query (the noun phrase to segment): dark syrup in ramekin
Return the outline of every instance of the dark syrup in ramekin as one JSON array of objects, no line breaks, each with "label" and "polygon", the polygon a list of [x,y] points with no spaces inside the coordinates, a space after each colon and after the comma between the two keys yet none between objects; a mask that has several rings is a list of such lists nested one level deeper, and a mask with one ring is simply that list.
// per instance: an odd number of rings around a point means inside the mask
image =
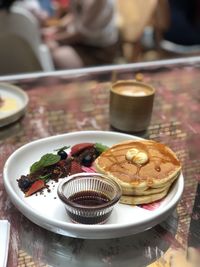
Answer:
[{"label": "dark syrup in ramekin", "polygon": [[[98,209],[100,205],[106,204],[106,203],[110,201],[110,199],[104,194],[100,192],[92,191],[82,191],[77,193],[76,193],[69,197],[69,200],[74,203],[82,206],[94,208],[96,207]],[[75,214],[69,211],[67,211],[72,221],[75,222],[85,224],[101,224],[105,222],[109,216],[111,212],[101,214],[101,213],[97,216],[88,216],[79,214]]]}]

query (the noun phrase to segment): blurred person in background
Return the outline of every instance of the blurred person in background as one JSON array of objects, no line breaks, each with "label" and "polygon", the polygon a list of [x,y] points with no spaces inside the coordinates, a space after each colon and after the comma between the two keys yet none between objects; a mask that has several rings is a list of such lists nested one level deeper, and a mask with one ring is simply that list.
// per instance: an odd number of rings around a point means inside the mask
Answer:
[{"label": "blurred person in background", "polygon": [[[42,2],[42,0],[5,0],[0,0],[0,9],[9,10],[7,11],[11,10],[12,6],[19,6],[24,8],[30,11],[38,20],[41,24],[49,17],[48,11],[46,5],[46,11],[40,3],[40,1]],[[49,2],[51,0],[45,0],[46,4]]]},{"label": "blurred person in background", "polygon": [[170,25],[168,29],[165,33],[163,38],[174,43],[182,45],[196,45],[200,44],[200,1],[198,0],[168,0],[170,10],[170,14],[171,18]]},{"label": "blurred person in background", "polygon": [[[17,0],[15,4],[23,7],[28,10],[37,18],[38,22],[42,25],[46,20],[49,16],[47,6],[48,2],[50,4],[49,0],[46,0],[46,6],[44,6],[40,5],[42,4],[42,0]],[[44,5],[44,2],[43,3]],[[46,10],[45,8],[46,7]]]},{"label": "blurred person in background", "polygon": [[52,0],[38,0],[38,2],[40,5],[41,9],[47,12],[48,16],[50,16],[50,17],[54,15],[54,11],[53,7]]},{"label": "blurred person in background", "polygon": [[55,11],[55,15],[58,19],[59,18],[63,16],[66,15],[67,11],[68,11],[69,5],[70,0],[52,0],[52,3],[54,7]]},{"label": "blurred person in background", "polygon": [[55,65],[59,69],[79,68],[86,66],[95,66],[105,64],[112,64],[117,52],[118,46],[118,31],[115,19],[115,0],[70,0],[70,12],[63,20],[60,28],[48,29],[44,33],[44,37],[51,50]]}]

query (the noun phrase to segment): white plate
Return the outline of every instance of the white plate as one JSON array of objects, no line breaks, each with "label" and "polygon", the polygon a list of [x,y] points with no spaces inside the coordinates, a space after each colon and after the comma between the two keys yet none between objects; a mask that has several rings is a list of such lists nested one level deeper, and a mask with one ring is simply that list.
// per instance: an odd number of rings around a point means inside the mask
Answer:
[{"label": "white plate", "polygon": [[71,223],[65,211],[64,205],[60,201],[57,196],[57,184],[50,183],[51,187],[51,192],[43,195],[35,195],[26,198],[19,188],[16,180],[23,174],[27,174],[31,165],[43,155],[63,146],[76,144],[82,142],[98,142],[109,146],[122,141],[130,139],[139,139],[138,137],[114,132],[94,131],[83,131],[50,137],[35,141],[23,146],[14,152],[9,158],[5,164],[3,173],[5,188],[13,203],[25,216],[38,225],[49,230],[63,235],[82,238],[95,239],[111,238],[125,236],[143,231],[163,221],[175,208],[180,198],[183,191],[184,184],[182,174],[174,184],[170,191],[159,207],[155,211],[150,211],[139,207],[120,204],[117,205],[107,223],[103,225],[84,225]]},{"label": "white plate", "polygon": [[16,86],[10,84],[4,83],[0,83],[0,95],[1,99],[5,102],[0,106],[0,127],[7,125],[14,122],[20,118],[25,112],[28,102],[28,97],[26,93],[23,90]]}]

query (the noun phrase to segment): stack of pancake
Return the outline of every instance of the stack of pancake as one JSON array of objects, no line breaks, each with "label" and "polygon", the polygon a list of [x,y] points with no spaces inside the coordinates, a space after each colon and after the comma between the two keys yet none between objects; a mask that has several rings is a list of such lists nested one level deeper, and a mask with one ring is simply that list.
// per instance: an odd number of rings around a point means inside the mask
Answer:
[{"label": "stack of pancake", "polygon": [[180,163],[174,152],[170,148],[163,144],[149,140],[129,140],[124,142],[114,145],[99,156],[95,161],[95,167],[97,171],[106,175],[118,182],[122,189],[122,196],[120,200],[121,203],[130,204],[141,204],[150,203],[160,199],[166,196],[173,182],[179,177],[181,169]]}]

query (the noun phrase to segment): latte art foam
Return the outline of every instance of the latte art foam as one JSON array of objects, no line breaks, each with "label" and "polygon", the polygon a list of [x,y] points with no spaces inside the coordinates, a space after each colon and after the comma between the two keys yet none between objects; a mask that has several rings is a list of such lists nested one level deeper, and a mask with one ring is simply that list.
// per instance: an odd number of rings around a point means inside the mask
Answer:
[{"label": "latte art foam", "polygon": [[148,89],[148,88],[140,86],[128,85],[119,85],[121,86],[116,86],[114,89],[115,92],[121,95],[133,97],[136,96],[136,97],[139,96],[145,96],[150,94],[151,92],[152,91]]}]

